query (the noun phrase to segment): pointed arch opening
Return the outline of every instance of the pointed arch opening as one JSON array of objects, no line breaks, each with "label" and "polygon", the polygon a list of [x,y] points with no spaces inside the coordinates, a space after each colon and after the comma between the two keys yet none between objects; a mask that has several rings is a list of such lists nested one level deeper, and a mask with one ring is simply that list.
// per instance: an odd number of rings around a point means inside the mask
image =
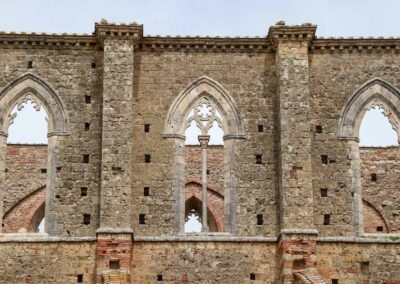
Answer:
[{"label": "pointed arch opening", "polygon": [[[400,91],[389,83],[376,77],[362,85],[349,99],[343,109],[339,123],[338,138],[347,141],[349,150],[349,158],[351,162],[353,206],[353,221],[355,234],[400,232],[400,218],[395,217],[400,208],[393,199],[398,194],[400,178],[397,172],[400,168],[400,153],[399,149],[400,127]],[[388,216],[387,224],[383,215]],[[383,223],[375,226],[374,223]],[[382,130],[386,131],[378,135]],[[381,211],[376,210],[381,207]]]},{"label": "pointed arch opening", "polygon": [[[38,227],[45,215],[50,222],[45,223],[45,232],[51,234],[57,234],[57,217],[51,209],[56,198],[57,184],[57,170],[62,168],[58,156],[59,149],[58,145],[62,142],[63,136],[69,135],[68,118],[64,105],[60,96],[50,84],[36,75],[30,73],[26,73],[13,81],[0,90],[0,188],[1,200],[4,201],[8,191],[7,186],[14,186],[6,181],[12,180],[13,171],[6,171],[7,167],[6,162],[8,155],[32,155],[35,165],[32,164],[32,160],[28,160],[33,175],[38,175],[37,180],[43,181],[46,185],[43,190],[45,197],[39,208],[36,209],[31,217],[35,217],[31,223],[23,225],[26,231],[38,232]],[[39,142],[33,138],[38,138],[38,133],[32,133],[26,137],[28,131],[24,131],[23,141],[13,141],[17,136],[13,134],[15,123],[19,123],[21,117],[23,126],[35,129],[35,125],[32,125],[33,120],[22,119],[24,111],[36,111],[46,122]],[[30,199],[29,184],[27,188],[19,191],[19,194],[25,194],[25,196],[18,196]],[[42,146],[46,146],[47,143],[47,150],[44,157],[40,157],[42,164],[39,165],[39,153],[43,152]],[[4,202],[1,202],[0,211],[0,218],[4,220],[4,210],[9,210],[4,207]],[[10,144],[6,143],[9,136],[10,142],[15,142],[24,143],[16,145],[10,150]],[[32,209],[35,205],[32,204]]]},{"label": "pointed arch opening", "polygon": [[[187,190],[185,186],[190,180],[197,179],[203,190],[197,199],[202,201],[202,213],[203,231],[211,231],[205,227],[213,228],[218,232],[226,232],[235,233],[236,215],[236,180],[235,173],[236,169],[235,146],[236,140],[245,138],[243,122],[240,116],[237,105],[230,94],[220,84],[208,77],[204,76],[194,81],[177,96],[170,108],[166,120],[163,138],[174,139],[175,160],[174,161],[172,190],[176,200],[175,207],[175,233],[185,232],[184,225],[187,218],[186,201],[185,195]],[[218,220],[222,220],[220,225],[210,227],[208,220],[208,214],[203,213],[205,208],[209,209],[207,205],[207,198],[210,193],[208,185],[209,182],[218,184],[223,194],[222,205],[222,211],[211,216],[218,225]],[[219,169],[213,170],[210,162],[219,163]]]},{"label": "pointed arch opening", "polygon": [[[192,197],[185,201],[185,233],[193,233],[191,232],[197,233],[201,232],[202,216],[202,201],[193,195]],[[217,227],[218,226],[215,218],[213,212],[211,212],[210,208],[207,208],[207,220],[208,232],[218,232],[222,229]]]}]

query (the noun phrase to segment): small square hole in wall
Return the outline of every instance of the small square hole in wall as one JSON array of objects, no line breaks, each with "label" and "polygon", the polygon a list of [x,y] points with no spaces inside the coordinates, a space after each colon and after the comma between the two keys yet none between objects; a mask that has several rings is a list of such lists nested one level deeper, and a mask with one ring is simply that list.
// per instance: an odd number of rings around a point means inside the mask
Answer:
[{"label": "small square hole in wall", "polygon": [[256,154],[256,164],[262,164],[262,155],[260,154]]},{"label": "small square hole in wall", "polygon": [[384,231],[383,226],[377,226],[376,229],[377,232],[383,232]]},{"label": "small square hole in wall", "polygon": [[145,214],[139,214],[139,224],[145,224]]},{"label": "small square hole in wall", "polygon": [[162,274],[158,274],[156,278],[158,282],[159,281],[163,281],[163,275]]},{"label": "small square hole in wall", "polygon": [[96,63],[94,62],[91,63],[91,68],[95,69],[96,67]]},{"label": "small square hole in wall", "polygon": [[120,260],[110,260],[109,263],[109,268],[112,269],[120,269]]},{"label": "small square hole in wall", "polygon": [[377,174],[375,173],[371,173],[371,180],[372,182],[376,182],[377,180]]},{"label": "small square hole in wall", "polygon": [[306,263],[305,259],[303,258],[299,259],[294,259],[293,262],[293,270],[301,270],[305,269]]},{"label": "small square hole in wall", "polygon": [[83,274],[78,274],[77,277],[77,283],[83,283]]},{"label": "small square hole in wall", "polygon": [[144,187],[144,196],[150,196],[150,188],[148,187]]},{"label": "small square hole in wall", "polygon": [[8,169],[6,167],[4,171],[6,174],[8,171]]},{"label": "small square hole in wall", "polygon": [[56,168],[56,172],[59,173],[61,172],[62,168],[63,167],[59,166],[57,167]]},{"label": "small square hole in wall", "polygon": [[326,155],[321,155],[321,160],[322,164],[328,164],[328,156]]},{"label": "small square hole in wall", "polygon": [[250,280],[256,280],[256,276],[255,273],[250,273]]},{"label": "small square hole in wall", "polygon": [[33,61],[28,61],[27,66],[29,69],[33,68]]},{"label": "small square hole in wall", "polygon": [[47,173],[47,169],[43,168],[40,170],[42,174]]},{"label": "small square hole in wall", "polygon": [[264,223],[263,219],[263,215],[262,214],[258,214],[257,217],[257,225],[263,225]]},{"label": "small square hole in wall", "polygon": [[339,280],[337,279],[332,279],[331,282],[333,284],[339,284]]},{"label": "small square hole in wall", "polygon": [[151,161],[151,155],[149,154],[145,154],[144,157],[145,163],[150,163]]},{"label": "small square hole in wall", "polygon": [[329,225],[330,223],[330,217],[332,217],[328,214],[325,214],[324,216],[323,225]]},{"label": "small square hole in wall", "polygon": [[89,159],[90,155],[89,154],[85,154],[84,156],[83,154],[83,163],[89,163]]},{"label": "small square hole in wall", "polygon": [[208,175],[210,175],[210,170],[208,168],[206,171],[207,176]]},{"label": "small square hole in wall", "polygon": [[258,132],[264,132],[264,126],[262,125],[257,125]]},{"label": "small square hole in wall", "polygon": [[327,197],[328,195],[328,189],[324,188],[321,188],[320,191],[321,197]]},{"label": "small square hole in wall", "polygon": [[87,195],[88,190],[87,187],[81,187],[81,191],[80,196],[82,197],[87,196]]},{"label": "small square hole in wall", "polygon": [[316,125],[315,130],[316,133],[322,133],[323,130],[321,125]]},{"label": "small square hole in wall", "polygon": [[369,261],[364,261],[360,263],[361,272],[364,274],[367,274],[369,271]]},{"label": "small square hole in wall", "polygon": [[150,131],[150,124],[144,124],[144,131],[145,133],[149,133]]},{"label": "small square hole in wall", "polygon": [[91,215],[89,214],[83,214],[83,224],[87,225],[90,224]]},{"label": "small square hole in wall", "polygon": [[91,102],[91,96],[85,95],[85,102],[86,104],[90,104]]},{"label": "small square hole in wall", "polygon": [[85,123],[84,126],[85,131],[89,131],[90,129],[90,123]]}]

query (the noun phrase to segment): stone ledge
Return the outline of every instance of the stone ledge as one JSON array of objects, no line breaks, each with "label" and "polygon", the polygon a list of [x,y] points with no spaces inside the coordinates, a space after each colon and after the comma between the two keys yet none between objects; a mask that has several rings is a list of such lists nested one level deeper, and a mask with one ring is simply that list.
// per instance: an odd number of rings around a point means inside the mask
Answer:
[{"label": "stone ledge", "polygon": [[[389,235],[385,236],[381,235],[373,235],[369,234],[362,237],[317,237],[317,242],[329,242],[333,243],[337,242],[342,243],[368,243],[375,244],[373,243],[380,244],[378,243],[391,244],[400,244],[400,234],[394,235]],[[393,241],[390,237],[394,238]]]},{"label": "stone ledge", "polygon": [[133,234],[133,230],[130,228],[116,228],[104,227],[96,230],[96,234]]},{"label": "stone ledge", "polygon": [[96,241],[96,237],[69,237],[55,236],[51,236],[47,234],[35,233],[0,233],[0,243],[19,243],[42,242],[91,242]]},{"label": "stone ledge", "polygon": [[314,229],[283,229],[280,231],[280,235],[285,234],[289,235],[290,234],[295,234],[312,235],[318,235],[318,231]]},{"label": "stone ledge", "polygon": [[163,236],[134,236],[134,242],[259,242],[276,243],[278,238],[274,237],[241,237],[233,236],[228,233],[222,233],[218,234],[195,234]]}]

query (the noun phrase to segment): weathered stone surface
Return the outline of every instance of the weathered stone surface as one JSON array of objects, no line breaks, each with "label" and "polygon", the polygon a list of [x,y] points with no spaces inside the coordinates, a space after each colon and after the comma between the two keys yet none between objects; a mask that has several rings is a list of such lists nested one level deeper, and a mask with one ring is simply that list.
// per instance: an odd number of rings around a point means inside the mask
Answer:
[{"label": "weathered stone surface", "polygon": [[[277,279],[277,268],[275,264],[276,250],[276,244],[260,243],[256,244],[248,243],[242,243],[239,249],[235,243],[217,242],[191,242],[177,243],[173,242],[161,243],[157,242],[153,243],[139,242],[135,242],[133,247],[132,264],[132,283],[152,283],[157,281],[157,275],[162,275],[163,282],[170,283],[274,283]],[[251,272],[255,274],[256,281],[250,281],[250,276]],[[231,262],[233,256],[236,260]]]},{"label": "weathered stone surface", "polygon": [[95,259],[96,241],[89,242],[59,242],[51,243],[47,242],[27,243],[0,243],[0,253],[3,260],[0,264],[0,283],[13,283],[17,284],[34,283],[78,283],[78,274],[83,276],[83,283],[93,283],[95,272]]},{"label": "weathered stone surface", "polygon": [[[361,119],[368,107],[383,106],[396,132],[400,132],[400,39],[320,39],[315,37],[315,25],[286,26],[283,21],[270,28],[267,38],[144,37],[142,25],[117,25],[101,21],[90,36],[15,34],[0,33],[0,215],[4,224],[0,240],[0,280],[6,283],[75,283],[79,274],[83,274],[83,283],[153,283],[161,280],[166,283],[292,283],[296,281],[315,283],[337,279],[341,283],[399,283],[399,225],[399,148],[358,148],[358,133]],[[221,112],[225,134],[223,146],[211,146],[207,149],[209,174],[208,207],[216,216],[218,233],[184,234],[185,202],[194,196],[201,201],[201,152],[198,146],[184,146],[185,121],[191,108],[202,98],[208,99]],[[49,116],[49,147],[6,145],[10,108],[29,94],[44,106]],[[45,195],[46,234],[6,234],[19,230]],[[371,173],[377,173],[377,182],[371,182]],[[46,178],[39,170],[47,167]]]}]

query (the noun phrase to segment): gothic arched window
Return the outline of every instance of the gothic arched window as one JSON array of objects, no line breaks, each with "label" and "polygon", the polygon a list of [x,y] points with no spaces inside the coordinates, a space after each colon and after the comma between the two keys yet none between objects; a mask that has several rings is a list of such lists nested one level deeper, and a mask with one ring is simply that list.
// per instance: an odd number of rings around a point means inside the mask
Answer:
[{"label": "gothic arched window", "polygon": [[[207,77],[201,77],[186,88],[176,99],[170,108],[165,127],[164,137],[175,140],[175,154],[173,188],[177,201],[175,205],[176,220],[175,225],[175,232],[199,232],[200,223],[202,232],[235,232],[236,209],[235,198],[236,180],[235,175],[236,167],[234,147],[236,140],[244,138],[244,128],[235,103],[232,98],[221,85]],[[192,228],[188,226],[188,222],[193,223]]]}]

